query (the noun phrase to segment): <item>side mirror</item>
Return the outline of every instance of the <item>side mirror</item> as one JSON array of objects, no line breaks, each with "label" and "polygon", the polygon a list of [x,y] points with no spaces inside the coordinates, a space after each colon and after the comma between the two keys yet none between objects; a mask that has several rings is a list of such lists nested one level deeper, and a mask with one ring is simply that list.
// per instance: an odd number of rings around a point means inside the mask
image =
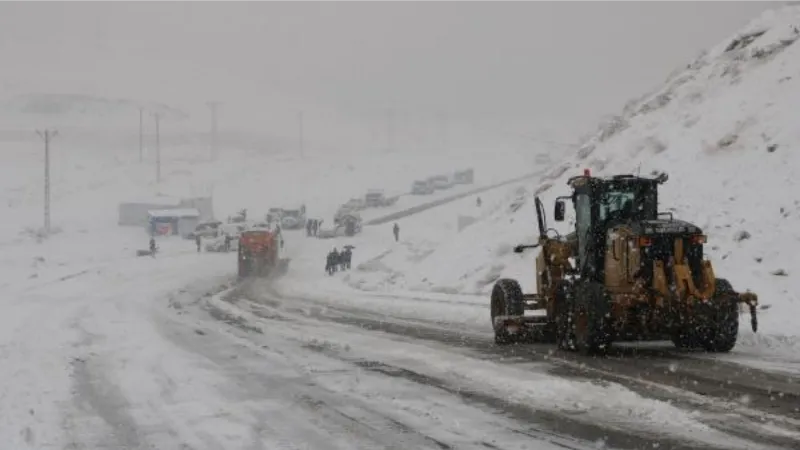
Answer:
[{"label": "side mirror", "polygon": [[523,253],[524,249],[524,246],[522,245],[518,245],[514,247],[513,252],[516,253]]},{"label": "side mirror", "polygon": [[564,220],[565,214],[565,203],[561,200],[557,200],[555,203],[554,220],[558,222],[560,222]]}]

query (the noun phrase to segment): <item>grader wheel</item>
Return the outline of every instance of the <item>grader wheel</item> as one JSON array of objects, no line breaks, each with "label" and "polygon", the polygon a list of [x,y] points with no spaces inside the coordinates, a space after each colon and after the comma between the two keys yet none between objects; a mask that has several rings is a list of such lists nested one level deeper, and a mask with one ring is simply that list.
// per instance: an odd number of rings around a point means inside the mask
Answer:
[{"label": "grader wheel", "polygon": [[603,286],[595,283],[588,283],[576,286],[574,290],[560,289],[556,299],[556,322],[558,347],[563,350],[576,351],[587,355],[604,354],[609,350],[612,340],[606,316],[607,304],[606,292]]},{"label": "grader wheel", "polygon": [[518,335],[511,334],[505,326],[497,326],[494,319],[498,316],[524,316],[524,302],[522,289],[517,281],[513,279],[499,279],[494,286],[491,295],[491,316],[492,324],[495,334],[495,343],[498,345],[506,345],[518,342],[520,339]]},{"label": "grader wheel", "polygon": [[732,285],[725,279],[717,278],[714,295],[711,302],[700,307],[696,312],[696,316],[691,318],[671,339],[677,348],[702,348],[708,352],[721,353],[730,352],[735,346],[738,338],[739,318],[738,305]]}]

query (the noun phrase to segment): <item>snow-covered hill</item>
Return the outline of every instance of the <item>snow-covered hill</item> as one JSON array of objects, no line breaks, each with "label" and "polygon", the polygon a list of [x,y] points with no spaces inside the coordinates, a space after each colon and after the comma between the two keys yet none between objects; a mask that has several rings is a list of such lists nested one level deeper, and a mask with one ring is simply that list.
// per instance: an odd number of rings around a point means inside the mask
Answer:
[{"label": "snow-covered hill", "polygon": [[[533,255],[518,256],[510,252],[512,244],[535,241],[536,229],[532,193],[541,195],[550,215],[555,197],[569,192],[565,180],[589,168],[596,175],[666,171],[671,179],[662,187],[661,208],[701,226],[709,236],[708,252],[718,274],[731,280],[736,289],[757,291],[763,305],[759,335],[750,335],[748,321],[742,321],[745,342],[773,345],[783,341],[798,347],[795,316],[800,312],[800,261],[794,255],[800,248],[800,191],[795,170],[800,166],[800,155],[794,149],[800,142],[800,130],[797,126],[797,106],[800,102],[800,6],[790,6],[768,12],[670,76],[661,89],[630,102],[621,113],[602,127],[573,157],[554,167],[540,183],[515,188],[527,189],[523,206],[514,210],[520,195],[513,189],[477,222],[459,232],[454,229],[436,236],[405,234],[403,244],[380,254],[379,276],[374,264],[350,276],[350,282],[366,289],[404,289],[486,295],[493,280],[501,276],[519,277],[525,289],[534,290]],[[460,210],[451,210],[443,220],[429,213],[428,223],[445,220],[454,225],[456,214],[475,215],[474,198]],[[550,223],[564,233],[567,225]]]}]

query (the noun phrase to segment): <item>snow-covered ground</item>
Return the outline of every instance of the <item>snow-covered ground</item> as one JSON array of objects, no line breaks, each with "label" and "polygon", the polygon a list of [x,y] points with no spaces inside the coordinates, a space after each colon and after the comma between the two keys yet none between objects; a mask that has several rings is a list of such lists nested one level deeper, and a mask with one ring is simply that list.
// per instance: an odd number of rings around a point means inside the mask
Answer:
[{"label": "snow-covered ground", "polygon": [[[461,400],[432,391],[420,401],[407,394],[420,388],[400,385],[383,375],[360,374],[360,369],[319,356],[288,341],[272,353],[262,348],[255,353],[242,350],[240,341],[214,335],[207,315],[181,321],[187,310],[198,307],[204,295],[233,281],[237,265],[233,254],[197,254],[191,241],[168,238],[158,240],[161,251],[156,258],[136,257],[136,250],[146,248],[148,237],[143,229],[117,226],[118,202],[213,194],[216,215],[221,218],[247,207],[252,217],[262,215],[270,207],[306,204],[310,215],[330,219],[339,204],[376,186],[391,192],[406,192],[414,179],[474,166],[477,183],[428,196],[401,198],[395,210],[530,172],[529,155],[510,150],[500,159],[496,148],[464,153],[417,151],[387,153],[357,149],[335,155],[308,154],[303,158],[287,149],[223,148],[218,161],[209,161],[206,147],[174,140],[162,142],[162,184],[155,184],[154,153],[145,151],[145,163],[140,165],[135,141],[110,147],[107,135],[92,141],[90,134],[77,137],[62,129],[51,145],[53,236],[41,240],[43,143],[22,133],[3,134],[0,173],[4,215],[0,236],[4,317],[0,341],[4,363],[0,373],[0,439],[12,448],[266,448],[307,443],[313,448],[374,448],[376,444],[406,448],[441,447],[423,435],[411,436],[402,428],[418,429],[417,409],[458,411],[459,420],[500,424],[488,410],[459,405]],[[531,437],[508,438],[488,429],[470,425],[471,435],[452,423],[447,441],[518,443]],[[376,379],[344,396],[340,390],[354,379]],[[406,406],[381,405],[386,396],[405,399]],[[353,425],[360,420],[390,424],[376,432],[368,425]],[[302,233],[287,233],[290,250]],[[298,426],[302,423],[322,423],[321,428]],[[276,391],[275,386],[293,386],[292,391]]]},{"label": "snow-covered ground", "polygon": [[[65,132],[52,143],[53,223],[57,233],[44,240],[37,237],[42,211],[42,143],[16,134],[0,142],[0,185],[4,220],[0,226],[0,285],[5,293],[0,341],[0,440],[13,448],[299,448],[576,448],[680,446],[671,439],[718,448],[755,448],[741,435],[770,436],[771,444],[799,441],[797,418],[762,413],[747,394],[741,399],[707,400],[704,393],[655,398],[664,387],[654,381],[651,393],[633,387],[675,370],[712,389],[722,382],[706,373],[692,375],[691,355],[680,362],[576,362],[554,355],[568,375],[551,368],[548,355],[499,361],[493,351],[480,355],[470,346],[365,330],[328,320],[326,307],[348,320],[367,319],[458,332],[463,339],[491,340],[486,293],[498,277],[518,277],[526,290],[533,290],[533,256],[512,254],[511,246],[537,236],[532,196],[540,194],[547,205],[566,190],[565,179],[589,166],[595,174],[663,170],[672,176],[661,197],[663,208],[703,227],[709,236],[709,252],[717,273],[730,279],[736,288],[756,291],[765,306],[758,335],[743,320],[741,341],[732,354],[715,357],[770,370],[798,371],[800,342],[792,318],[800,312],[796,275],[800,266],[790,258],[796,246],[800,198],[795,198],[792,149],[800,140],[792,115],[798,98],[800,7],[769,13],[670,77],[664,88],[632,103],[574,156],[538,180],[501,187],[398,220],[401,238],[395,243],[390,223],[366,228],[356,238],[323,240],[307,238],[300,232],[287,232],[287,250],[292,260],[288,275],[267,287],[263,298],[230,298],[214,294],[234,283],[235,255],[196,253],[191,242],[162,238],[157,258],[134,256],[148,241],[143,229],[117,227],[117,204],[124,201],[213,194],[217,216],[223,218],[243,208],[258,217],[270,207],[306,204],[310,216],[330,219],[339,204],[374,187],[405,193],[414,179],[474,166],[477,183],[430,196],[404,197],[393,208],[365,213],[366,217],[400,210],[427,201],[535,171],[532,154],[495,148],[383,152],[369,149],[300,155],[279,145],[225,148],[212,163],[204,146],[177,139],[162,144],[162,184],[156,185],[152,150],[140,165],[135,139],[116,148],[105,138],[92,145]],[[353,270],[329,276],[323,273],[326,251],[348,243],[355,245]],[[763,31],[757,38],[731,45],[739,37]],[[621,375],[621,364],[640,371]]]},{"label": "snow-covered ground", "polygon": [[[363,290],[388,292],[415,291],[408,295],[421,297],[426,291],[464,295],[487,294],[493,280],[501,276],[519,279],[526,290],[535,290],[532,254],[516,255],[510,252],[514,243],[534,242],[537,233],[532,194],[540,194],[550,215],[554,197],[568,193],[566,179],[590,168],[594,175],[664,171],[671,175],[660,196],[661,209],[702,226],[709,238],[707,251],[718,275],[729,279],[737,290],[752,290],[760,296],[759,333],[751,333],[749,320],[741,320],[741,340],[733,355],[718,357],[749,361],[768,356],[784,362],[788,357],[797,371],[800,345],[795,318],[800,312],[800,263],[792,257],[800,248],[800,208],[795,171],[800,161],[792,150],[800,142],[795,113],[800,91],[799,7],[793,6],[766,13],[668,78],[663,88],[631,102],[619,116],[599,129],[575,156],[553,167],[540,181],[521,184],[528,192],[521,207],[512,211],[517,198],[512,189],[499,190],[479,209],[474,206],[474,198],[402,221],[401,243],[389,243],[388,228],[374,246],[364,240],[356,254],[361,266],[343,278],[346,284]],[[454,229],[458,214],[476,216],[477,222],[459,232]],[[565,234],[568,226],[552,222],[548,224]],[[376,231],[368,231],[361,239],[368,239]]]}]

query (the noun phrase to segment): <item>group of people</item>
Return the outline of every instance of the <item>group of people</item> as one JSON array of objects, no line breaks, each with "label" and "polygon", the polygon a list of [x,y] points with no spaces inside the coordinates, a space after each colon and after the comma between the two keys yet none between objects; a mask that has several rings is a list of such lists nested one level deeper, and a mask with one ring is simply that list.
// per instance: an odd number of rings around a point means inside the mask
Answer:
[{"label": "group of people", "polygon": [[351,245],[345,245],[342,251],[340,253],[335,247],[327,256],[326,266],[325,270],[330,275],[338,271],[348,270],[351,268],[352,250],[355,247]]},{"label": "group of people", "polygon": [[316,219],[308,219],[306,222],[306,226],[307,236],[309,237],[313,236],[317,236],[321,225],[324,220]]}]

